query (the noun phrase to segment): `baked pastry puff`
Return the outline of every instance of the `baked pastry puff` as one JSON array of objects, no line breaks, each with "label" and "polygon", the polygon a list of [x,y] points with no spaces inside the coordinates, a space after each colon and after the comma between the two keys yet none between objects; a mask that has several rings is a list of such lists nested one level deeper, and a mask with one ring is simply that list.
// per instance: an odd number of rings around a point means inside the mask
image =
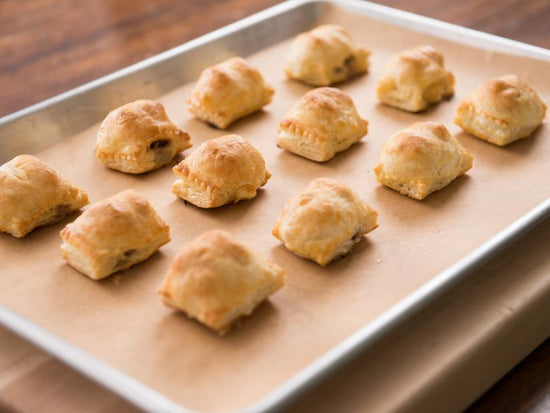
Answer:
[{"label": "baked pastry puff", "polygon": [[335,88],[324,87],[315,89],[305,94],[294,106],[279,125],[278,143],[281,147],[306,158],[320,162],[329,160],[338,152],[345,150],[358,141],[368,132],[368,122],[360,117],[351,98],[347,94]]},{"label": "baked pastry puff", "polygon": [[167,164],[180,152],[190,147],[190,136],[170,121],[162,104],[148,100],[138,100],[122,106],[110,112],[101,125],[97,134],[96,147],[96,156],[99,161],[109,168],[132,174],[138,174],[148,172],[159,168]]},{"label": "baked pastry puff", "polygon": [[211,230],[203,234],[186,245],[182,251],[173,261],[158,292],[167,306],[183,311],[188,317],[195,319],[221,335],[225,334],[240,318],[250,315],[258,305],[282,287],[285,281],[285,271],[277,265],[266,260],[261,256],[235,239],[227,232],[220,230]]},{"label": "baked pastry puff", "polygon": [[60,233],[63,243],[61,247],[62,256],[72,267],[94,280],[98,280],[106,277],[115,272],[129,268],[134,265],[147,259],[163,245],[170,242],[169,227],[159,216],[150,204],[147,199],[133,190],[125,190],[111,197],[95,203],[83,212],[74,222],[67,225]]},{"label": "baked pastry puff", "polygon": [[473,160],[471,156],[455,137],[454,138],[443,124],[435,122],[417,122],[411,126],[394,134],[385,143],[380,156],[380,162],[374,168],[375,175],[378,182],[401,193],[416,199],[421,200],[433,192],[443,188],[460,175],[464,173],[472,167]]},{"label": "baked pastry puff", "polygon": [[488,81],[481,85],[467,98],[460,103],[455,114],[454,122],[466,131],[479,138],[499,146],[503,146],[520,139],[528,137],[533,131],[541,125],[546,114],[547,106],[530,86],[515,75],[509,74]]},{"label": "baked pastry puff", "polygon": [[19,238],[23,237],[37,227],[53,224],[60,221],[89,203],[87,194],[64,178],[53,168],[31,155],[19,155],[0,167],[0,231],[8,233]]},{"label": "baked pastry puff", "polygon": [[203,70],[191,96],[187,101],[189,111],[201,120],[211,124],[220,129],[225,129],[233,122],[238,119],[254,112],[271,102],[274,90],[264,79],[260,72],[241,57],[235,57]]},{"label": "baked pastry puff", "polygon": [[334,260],[347,254],[356,243],[360,241],[363,235],[377,228],[377,212],[358,196],[353,190],[333,179],[327,178],[317,178],[310,183],[301,194],[291,199],[285,204],[271,233],[277,238],[282,241],[286,248],[298,255],[313,260],[324,267]]},{"label": "baked pastry puff", "polygon": [[256,148],[239,135],[228,135],[206,141],[189,156],[174,167],[173,171],[177,178],[172,187],[172,192],[179,197],[201,208],[214,208],[230,203],[235,203],[241,200],[255,198],[258,188],[266,184],[271,175],[266,169],[264,160],[260,152]]},{"label": "baked pastry puff", "polygon": [[326,86],[349,79],[368,70],[369,66],[368,59],[370,52],[354,41],[349,33],[339,25],[321,25],[310,31],[298,35],[291,44],[285,72],[288,78],[299,80],[313,86]]},{"label": "baked pastry puff", "polygon": [[392,57],[385,67],[377,87],[377,95],[379,100],[388,105],[411,112],[421,111],[445,98],[451,97],[454,93],[454,75],[444,68],[444,56],[430,45],[425,45],[406,50]]}]

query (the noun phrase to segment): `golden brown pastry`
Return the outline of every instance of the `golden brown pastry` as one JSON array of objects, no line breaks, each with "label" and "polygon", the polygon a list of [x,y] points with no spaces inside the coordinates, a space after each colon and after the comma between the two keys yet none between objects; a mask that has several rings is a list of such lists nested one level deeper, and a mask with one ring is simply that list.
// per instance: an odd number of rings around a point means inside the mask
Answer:
[{"label": "golden brown pastry", "polygon": [[235,57],[203,70],[188,102],[188,110],[201,120],[209,123],[221,129],[225,129],[233,122],[238,119],[254,112],[271,102],[274,90],[270,85],[266,83],[260,72],[240,57]]},{"label": "golden brown pastry", "polygon": [[500,146],[504,146],[516,140],[528,137],[533,131],[541,125],[546,113],[547,106],[530,86],[515,75],[506,75],[488,81],[480,86],[467,98],[460,103],[455,114],[454,122],[468,132],[479,138]]},{"label": "golden brown pastry", "polygon": [[471,156],[456,138],[452,136],[443,124],[435,122],[417,122],[411,126],[391,136],[384,145],[380,158],[379,164],[375,166],[374,170],[376,178],[380,183],[401,193],[419,200],[423,199],[431,193],[446,186],[457,177],[471,168],[473,160]]},{"label": "golden brown pastry", "polygon": [[335,88],[323,87],[308,92],[296,103],[279,126],[278,145],[289,151],[314,161],[326,161],[334,157],[336,153],[344,150],[360,140],[368,132],[368,122],[360,117],[351,98],[345,93]]},{"label": "golden brown pastry", "polygon": [[19,238],[24,236],[35,228],[52,224],[60,221],[75,211],[88,204],[88,197],[86,193],[59,175],[55,169],[47,165],[34,156],[28,155],[19,155],[0,167],[0,231],[8,233]]},{"label": "golden brown pastry", "polygon": [[349,79],[368,70],[369,66],[368,58],[371,52],[356,43],[345,29],[337,25],[321,25],[310,31],[298,35],[292,42],[285,72],[289,78],[296,79],[313,86],[326,86]]},{"label": "golden brown pastry", "polygon": [[60,233],[63,242],[61,246],[62,256],[71,266],[92,279],[97,280],[104,278],[115,272],[129,268],[133,265],[145,260],[157,251],[159,247],[170,241],[169,227],[158,215],[146,198],[132,190],[126,190],[94,204],[84,211],[74,222],[67,225]]},{"label": "golden brown pastry", "polygon": [[258,188],[266,184],[271,175],[266,169],[264,160],[260,152],[245,139],[237,135],[228,135],[206,141],[193,153],[173,168],[173,172],[179,179],[175,181],[172,187],[172,192],[179,197],[201,208],[212,208],[255,197]]},{"label": "golden brown pastry", "polygon": [[377,97],[385,104],[411,112],[421,111],[445,98],[451,97],[454,93],[454,75],[444,68],[444,56],[431,46],[425,45],[404,51],[391,58],[387,64],[379,81],[377,89]]},{"label": "golden brown pastry", "polygon": [[101,125],[97,134],[96,147],[96,157],[103,164],[109,168],[127,173],[138,174],[143,173],[157,169],[167,164],[180,152],[190,147],[190,136],[170,121],[161,103],[148,100],[139,100],[120,107],[110,112]]},{"label": "golden brown pastry", "polygon": [[273,235],[283,242],[286,248],[298,255],[312,260],[323,266],[338,258],[347,254],[356,243],[360,241],[363,235],[377,228],[377,213],[351,189],[333,179],[327,178],[319,178],[312,181],[300,195],[289,200],[284,206],[272,231]]},{"label": "golden brown pastry", "polygon": [[283,286],[285,281],[285,271],[277,265],[268,261],[235,239],[225,231],[212,230],[203,234],[186,245],[181,253],[174,259],[158,292],[167,306],[183,311],[189,318],[193,318],[220,334],[226,333],[240,318],[250,315],[258,305]]}]

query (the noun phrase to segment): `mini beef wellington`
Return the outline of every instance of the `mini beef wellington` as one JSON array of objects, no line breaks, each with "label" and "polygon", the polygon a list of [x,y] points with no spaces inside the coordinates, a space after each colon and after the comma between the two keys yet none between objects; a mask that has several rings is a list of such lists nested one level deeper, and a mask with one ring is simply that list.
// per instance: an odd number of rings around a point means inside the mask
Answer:
[{"label": "mini beef wellington", "polygon": [[375,166],[374,170],[377,181],[403,194],[419,200],[423,199],[431,193],[443,188],[460,175],[469,170],[472,166],[473,160],[471,156],[456,138],[452,136],[443,124],[435,122],[419,122],[391,136],[384,145],[379,164]]},{"label": "mini beef wellington", "polygon": [[285,281],[285,271],[277,265],[266,260],[260,255],[238,241],[225,231],[211,229],[186,245],[178,256],[174,259],[158,292],[167,306],[183,311],[189,318],[193,318],[220,334],[225,334],[240,318],[250,315],[258,305],[282,287]]},{"label": "mini beef wellington", "polygon": [[345,29],[337,25],[321,25],[310,31],[298,35],[292,42],[285,72],[288,77],[313,86],[326,86],[347,80],[359,74],[365,73],[369,67],[368,59],[370,52],[360,45],[356,43]]},{"label": "mini beef wellington", "polygon": [[120,107],[110,112],[101,125],[97,135],[96,148],[96,156],[99,161],[109,168],[132,174],[138,174],[148,172],[159,168],[167,164],[180,152],[190,147],[190,136],[171,122],[168,117],[162,104],[148,100],[139,100]]},{"label": "mini beef wellington", "polygon": [[255,198],[258,188],[266,184],[271,175],[266,169],[264,160],[260,152],[240,135],[227,135],[206,141],[193,153],[174,167],[173,171],[177,178],[172,187],[172,192],[179,197],[201,208],[214,208],[230,203],[235,203],[241,200]]},{"label": "mini beef wellington", "polygon": [[225,129],[233,122],[238,119],[254,112],[271,102],[274,90],[264,79],[260,72],[243,59],[239,57],[234,57],[214,66],[208,68],[203,71],[188,101],[188,110],[199,119],[221,129]]},{"label": "mini beef wellington", "polygon": [[499,146],[503,146],[515,141],[529,136],[541,125],[546,114],[547,107],[537,94],[534,89],[515,75],[507,75],[487,81],[477,88],[470,96],[460,103],[456,111],[454,122],[468,132],[477,137]]},{"label": "mini beef wellington", "polygon": [[273,235],[284,243],[286,248],[298,255],[312,260],[323,266],[338,258],[346,255],[356,243],[360,241],[363,235],[377,228],[377,212],[358,196],[354,191],[333,179],[325,178],[319,178],[312,181],[300,195],[289,200],[284,206],[272,231]]},{"label": "mini beef wellington", "polygon": [[278,143],[282,148],[311,160],[320,162],[329,160],[334,157],[336,153],[345,150],[365,136],[368,131],[368,122],[360,117],[351,98],[345,93],[335,88],[323,87],[308,92],[296,103],[279,126]]},{"label": "mini beef wellington", "polygon": [[114,196],[98,202],[89,207],[74,222],[67,225],[60,233],[63,242],[61,246],[62,256],[71,266],[92,279],[97,280],[104,278],[115,272],[126,269],[145,260],[155,253],[160,247],[170,241],[169,227],[159,216],[150,204],[148,200],[133,190],[126,190]]},{"label": "mini beef wellington", "polygon": [[87,194],[64,178],[54,169],[32,155],[19,155],[0,167],[0,231],[8,233],[18,238],[23,237],[35,228],[56,223],[88,204],[88,198]]},{"label": "mini beef wellington", "polygon": [[431,46],[425,45],[404,51],[391,58],[387,64],[379,81],[377,89],[377,95],[379,100],[388,105],[410,112],[418,112],[426,109],[431,105],[437,103],[443,99],[454,95],[454,75],[444,68],[444,56]]}]

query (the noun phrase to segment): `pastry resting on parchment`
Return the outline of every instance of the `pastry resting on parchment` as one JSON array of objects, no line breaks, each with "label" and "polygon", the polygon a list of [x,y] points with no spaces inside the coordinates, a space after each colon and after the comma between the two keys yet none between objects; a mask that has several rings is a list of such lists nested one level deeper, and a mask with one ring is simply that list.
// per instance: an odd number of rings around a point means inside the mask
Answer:
[{"label": "pastry resting on parchment", "polygon": [[287,249],[298,255],[312,260],[323,266],[348,253],[356,243],[360,241],[364,235],[377,228],[377,212],[348,187],[333,179],[327,178],[317,178],[310,183],[301,194],[289,200],[284,206],[272,231],[273,235],[281,241]]},{"label": "pastry resting on parchment", "polygon": [[352,100],[347,94],[336,88],[322,87],[313,90],[305,94],[293,107],[281,122],[279,126],[278,143],[282,148],[311,160],[320,162],[330,160],[337,153],[345,150],[363,138],[368,133],[368,122],[360,117]]},{"label": "pastry resting on parchment", "polygon": [[444,67],[444,56],[429,44],[406,50],[392,57],[385,66],[377,87],[377,95],[379,100],[388,105],[410,112],[418,112],[426,109],[431,105],[439,102],[454,95],[454,75]]},{"label": "pastry resting on parchment", "polygon": [[189,111],[199,119],[221,129],[225,129],[236,120],[254,112],[271,102],[274,90],[264,79],[260,72],[241,57],[234,57],[216,65],[206,68],[201,74],[193,90],[191,97],[187,100]]},{"label": "pastry resting on parchment", "polygon": [[172,192],[184,200],[202,208],[214,208],[230,203],[235,203],[241,200],[255,198],[258,188],[266,184],[271,175],[266,169],[263,157],[259,151],[245,139],[237,135],[228,135],[208,140],[201,145],[190,155],[172,169],[178,179],[173,183]]},{"label": "pastry resting on parchment", "polygon": [[443,188],[460,175],[472,168],[473,158],[460,143],[447,129],[443,124],[436,122],[418,122],[394,134],[387,140],[383,147],[379,162],[374,168],[376,179],[384,185],[410,197],[421,200],[433,192]]},{"label": "pastry resting on parchment", "polygon": [[180,254],[175,257],[158,292],[165,304],[172,308],[183,311],[189,318],[193,318],[220,334],[225,334],[240,318],[250,315],[258,305],[282,287],[285,281],[285,271],[277,265],[265,259],[260,255],[237,240],[227,232],[220,230],[210,230],[185,245]]},{"label": "pastry resting on parchment", "polygon": [[97,280],[104,278],[115,272],[126,269],[145,260],[155,253],[160,247],[170,241],[169,227],[160,217],[151,205],[148,200],[134,190],[125,190],[111,197],[98,202],[90,206],[73,222],[69,224],[61,231],[60,235],[63,241],[61,248],[62,256],[71,266],[92,279]]},{"label": "pastry resting on parchment", "polygon": [[0,231],[8,233],[18,238],[23,237],[35,228],[56,223],[89,203],[87,194],[63,177],[52,167],[32,155],[19,155],[0,167]]},{"label": "pastry resting on parchment", "polygon": [[170,121],[161,103],[148,100],[139,100],[122,106],[110,112],[101,125],[97,134],[96,147],[96,156],[99,161],[109,168],[127,173],[136,174],[148,172],[159,168],[167,164],[180,152],[190,147],[190,136]]},{"label": "pastry resting on parchment", "polygon": [[528,137],[541,125],[546,114],[547,106],[540,98],[532,87],[515,75],[505,75],[488,81],[481,85],[468,97],[460,103],[455,114],[454,122],[468,132],[477,137],[499,146],[504,146],[519,139]]},{"label": "pastry resting on parchment", "polygon": [[298,35],[291,44],[285,72],[288,77],[313,86],[326,86],[345,81],[365,72],[369,69],[369,59],[370,51],[354,41],[350,34],[341,26],[331,24],[319,26],[312,30]]}]

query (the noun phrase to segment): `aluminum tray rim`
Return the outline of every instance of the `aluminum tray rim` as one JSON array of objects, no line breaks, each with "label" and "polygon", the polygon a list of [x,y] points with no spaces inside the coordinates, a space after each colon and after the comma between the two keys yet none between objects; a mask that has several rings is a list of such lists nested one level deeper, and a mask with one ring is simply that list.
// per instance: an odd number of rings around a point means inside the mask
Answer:
[{"label": "aluminum tray rim", "polygon": [[[469,274],[550,216],[550,198],[548,198],[477,248],[407,296],[341,342],[253,405],[239,411],[248,412],[274,412],[280,410],[338,368],[368,348],[381,338],[447,292]],[[26,117],[72,97],[82,94],[178,55],[288,11],[292,11],[304,6],[315,8],[324,5],[335,5],[397,25],[406,25],[414,30],[431,33],[438,29],[437,36],[468,44],[479,41],[476,45],[550,61],[550,50],[384,6],[359,0],[289,0],[149,58],[73,89],[0,118],[0,127]],[[33,343],[83,374],[113,391],[135,405],[148,411],[189,413],[193,411],[180,405],[133,378],[98,359],[0,304],[0,324]]]}]

